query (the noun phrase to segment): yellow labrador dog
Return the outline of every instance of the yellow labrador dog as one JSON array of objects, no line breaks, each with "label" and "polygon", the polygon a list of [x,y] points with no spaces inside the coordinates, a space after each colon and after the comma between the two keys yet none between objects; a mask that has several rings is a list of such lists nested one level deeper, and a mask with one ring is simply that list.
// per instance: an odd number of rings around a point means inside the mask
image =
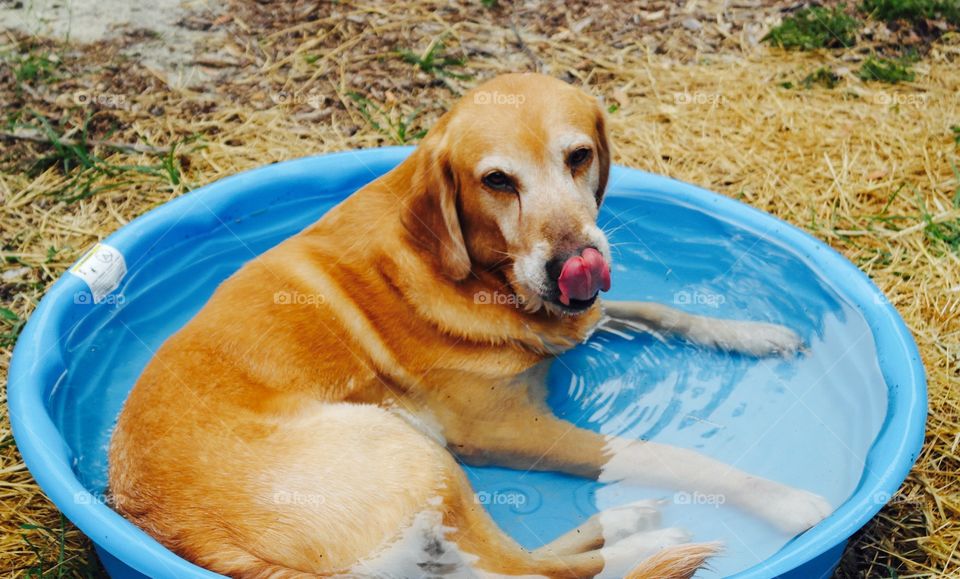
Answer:
[{"label": "yellow labrador dog", "polygon": [[[337,206],[316,223],[250,263],[222,284],[198,315],[159,349],[129,396],[111,440],[109,485],[118,510],[174,552],[208,569],[236,577],[604,576],[689,577],[719,545],[686,543],[688,535],[677,529],[658,529],[650,504],[635,504],[601,513],[552,543],[529,552],[497,528],[475,496],[459,463],[557,471],[600,481],[621,481],[715,494],[787,532],[800,533],[828,515],[831,507],[817,495],[747,474],[690,450],[596,434],[554,417],[545,404],[545,377],[553,356],[585,340],[605,316],[706,345],[757,355],[790,354],[802,345],[795,333],[775,325],[702,318],[651,303],[601,302],[597,294],[610,286],[610,245],[596,223],[608,176],[611,156],[602,112],[593,97],[542,74],[502,75],[474,90],[444,115],[408,159]],[[480,292],[512,295],[505,303],[477,305]]]}]

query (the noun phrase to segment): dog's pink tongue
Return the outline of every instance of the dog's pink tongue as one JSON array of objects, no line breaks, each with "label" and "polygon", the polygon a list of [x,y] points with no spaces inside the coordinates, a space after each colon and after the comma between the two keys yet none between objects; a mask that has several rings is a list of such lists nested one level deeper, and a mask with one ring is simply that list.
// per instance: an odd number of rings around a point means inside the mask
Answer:
[{"label": "dog's pink tongue", "polygon": [[559,299],[564,305],[569,305],[571,299],[582,300],[588,300],[595,296],[600,290],[607,291],[611,285],[609,267],[599,252],[593,248],[587,248],[578,256],[571,257],[565,262],[558,280],[558,286],[561,294]]}]

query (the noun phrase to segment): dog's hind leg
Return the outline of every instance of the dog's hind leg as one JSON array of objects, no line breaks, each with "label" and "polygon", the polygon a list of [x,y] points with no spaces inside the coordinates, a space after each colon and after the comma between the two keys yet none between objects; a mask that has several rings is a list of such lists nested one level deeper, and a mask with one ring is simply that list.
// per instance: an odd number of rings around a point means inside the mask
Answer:
[{"label": "dog's hind leg", "polygon": [[476,500],[466,478],[461,475],[455,492],[448,496],[451,503],[444,525],[452,529],[446,538],[477,559],[471,564],[478,570],[494,576],[537,576],[553,578],[630,577],[654,579],[683,579],[689,577],[711,556],[719,550],[719,543],[688,545],[689,536],[677,528],[643,531],[656,525],[659,521],[650,504],[629,505],[591,517],[585,524],[550,544],[532,551],[524,550],[500,529]]},{"label": "dog's hind leg", "polygon": [[580,553],[598,549],[606,545],[610,545],[632,535],[660,528],[661,517],[656,501],[645,500],[608,509],[594,515],[581,525],[534,551],[538,555],[554,555]]},{"label": "dog's hind leg", "polygon": [[[498,527],[480,503],[460,465],[450,452],[397,416],[379,407],[350,404],[321,404],[302,417],[285,420],[283,429],[271,431],[263,439],[246,442],[223,438],[228,447],[212,456],[205,489],[189,497],[177,497],[178,521],[184,521],[178,531],[179,552],[211,570],[234,577],[282,579],[338,576],[371,578],[434,576],[456,577],[537,576],[553,578],[622,577],[635,562],[687,541],[686,535],[669,529],[627,537],[610,546],[574,553],[525,550]],[[246,452],[258,469],[251,471],[228,461],[227,457]],[[708,546],[698,551],[705,556],[713,549]],[[218,514],[211,524],[208,513]],[[232,487],[244,492],[227,492]]]}]

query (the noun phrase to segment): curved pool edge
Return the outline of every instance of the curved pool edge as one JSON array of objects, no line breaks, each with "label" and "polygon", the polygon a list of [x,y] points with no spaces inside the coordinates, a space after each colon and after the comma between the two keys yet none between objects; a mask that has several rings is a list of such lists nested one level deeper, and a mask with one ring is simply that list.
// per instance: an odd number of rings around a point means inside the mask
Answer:
[{"label": "curved pool edge", "polygon": [[[872,518],[885,504],[877,497],[893,495],[905,479],[923,445],[927,409],[925,375],[917,346],[898,312],[863,272],[827,245],[798,228],[740,202],[686,183],[617,166],[609,182],[612,190],[623,173],[637,171],[651,182],[672,188],[683,201],[709,207],[719,217],[750,227],[800,251],[825,272],[850,276],[843,289],[873,297],[874,303],[862,309],[879,349],[896,350],[911,360],[910,368],[891,387],[889,408],[893,409],[869,453],[882,452],[888,466],[873,480],[865,481],[841,507],[811,531],[800,536],[765,561],[732,577],[738,579],[768,578],[787,574],[832,552]],[[65,312],[74,305],[69,296],[85,286],[77,277],[65,274],[51,287],[29,319],[14,349],[8,381],[8,401],[14,438],[28,469],[54,504],[97,545],[140,572],[154,577],[221,577],[168,553],[163,558],[147,553],[161,545],[86,490],[72,474],[69,449],[45,411],[46,383],[39,376],[60,375],[65,367],[59,348],[42,349],[35,336],[49,333],[59,337],[57,345],[66,333],[58,320],[71,318]],[[103,240],[125,254],[146,242],[143,227],[160,234],[154,245],[168,233],[159,231],[169,217],[178,222],[199,205],[211,214],[198,217],[211,222],[210,215],[221,223],[241,215],[230,216],[230,195],[233,187],[264,178],[288,178],[317,171],[317,162],[336,170],[339,158],[359,159],[374,178],[407,156],[413,147],[390,147],[360,151],[348,151],[293,160],[240,173],[204,186],[151,210]],[[772,218],[771,227],[762,226]]]}]

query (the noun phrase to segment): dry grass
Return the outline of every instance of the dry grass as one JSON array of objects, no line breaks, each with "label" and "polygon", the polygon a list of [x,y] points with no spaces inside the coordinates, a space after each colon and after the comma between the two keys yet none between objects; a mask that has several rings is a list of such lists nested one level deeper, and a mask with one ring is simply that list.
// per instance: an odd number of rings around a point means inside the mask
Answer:
[{"label": "dry grass", "polygon": [[[780,12],[778,6],[722,11],[710,1],[690,13],[668,4],[645,3],[632,19],[599,4],[583,9],[487,9],[479,5],[371,4],[332,7],[285,3],[283,7],[237,1],[226,16],[198,14],[228,31],[226,44],[203,58],[206,77],[179,85],[116,55],[116,44],[72,48],[10,34],[0,39],[8,68],[0,70],[0,99],[9,100],[19,123],[37,126],[42,115],[58,133],[78,141],[85,121],[91,138],[164,149],[149,154],[103,146],[93,148],[102,159],[86,169],[63,167],[71,152],[24,139],[5,139],[0,164],[1,305],[25,320],[49,285],[87,248],[131,219],[189,189],[245,169],[315,153],[413,140],[468,86],[500,72],[540,68],[606,98],[618,163],[664,174],[735,197],[801,227],[837,249],[871,276],[898,308],[918,342],[929,375],[930,411],[925,449],[900,493],[857,538],[838,571],[838,577],[936,577],[960,575],[960,457],[960,207],[960,144],[950,128],[960,124],[960,36],[943,36],[915,67],[916,81],[897,85],[862,82],[855,73],[864,50],[794,55],[756,44]],[[66,575],[89,576],[87,542],[67,525],[61,533],[60,517],[32,482],[11,440],[5,405],[0,404],[0,548],[4,575],[56,568],[62,535]],[[465,62],[431,70],[417,68],[398,53],[408,49],[421,56],[442,36],[445,46],[441,53]],[[57,55],[53,73],[24,81],[16,78],[21,55]],[[841,76],[838,87],[783,88],[826,65]],[[10,355],[9,344],[0,346],[0,378],[5,377]],[[0,320],[0,335],[16,324]],[[77,93],[94,97],[79,106]]]}]

